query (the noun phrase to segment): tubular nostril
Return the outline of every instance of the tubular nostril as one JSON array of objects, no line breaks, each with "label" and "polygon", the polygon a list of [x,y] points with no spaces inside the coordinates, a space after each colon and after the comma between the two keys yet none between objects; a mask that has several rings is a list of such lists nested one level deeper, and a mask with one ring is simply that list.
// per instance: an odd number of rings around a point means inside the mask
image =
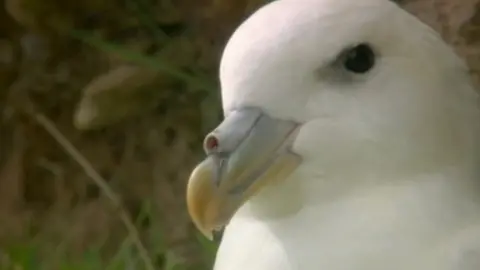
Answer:
[{"label": "tubular nostril", "polygon": [[206,152],[209,153],[217,150],[219,145],[219,141],[217,137],[211,134],[207,136],[204,142],[204,147]]}]

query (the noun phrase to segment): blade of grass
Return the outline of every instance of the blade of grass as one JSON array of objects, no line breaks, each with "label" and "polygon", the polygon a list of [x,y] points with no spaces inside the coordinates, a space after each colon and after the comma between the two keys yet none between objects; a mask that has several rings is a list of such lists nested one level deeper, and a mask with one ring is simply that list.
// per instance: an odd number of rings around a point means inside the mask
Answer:
[{"label": "blade of grass", "polygon": [[[145,0],[125,0],[129,6],[136,14],[140,18],[141,22],[151,33],[156,44],[161,45],[166,43],[169,41],[170,37],[165,33],[162,30],[157,24],[154,17],[152,10],[146,2],[145,4]],[[206,75],[193,65],[189,67],[195,74],[197,79],[200,80],[207,81],[208,79]],[[163,50],[152,56],[156,59],[158,58],[161,62]],[[174,6],[170,2],[169,5]]]},{"label": "blade of grass", "polygon": [[91,34],[89,34],[83,31],[72,31],[72,35],[73,37],[82,41],[91,46],[106,52],[114,52],[123,56],[124,58],[136,63],[165,73],[171,76],[179,79],[190,85],[203,90],[211,91],[216,88],[210,83],[188,74],[187,73],[177,69],[155,57],[150,57],[143,54],[125,48],[121,45],[106,41]]},{"label": "blade of grass", "polygon": [[155,270],[151,259],[148,254],[148,253],[141,240],[138,232],[134,224],[126,211],[123,207],[121,201],[118,197],[96,170],[93,167],[90,163],[74,146],[56,127],[52,121],[42,114],[29,111],[28,112],[40,126],[41,126],[50,134],[72,159],[76,161],[84,171],[100,188],[117,210],[120,218],[124,224],[134,242],[147,270]]},{"label": "blade of grass", "polygon": [[125,267],[121,267],[126,265],[125,259],[129,259],[132,257],[131,250],[131,246],[133,243],[131,238],[130,237],[126,237],[122,243],[118,251],[110,261],[105,270],[108,270],[125,269]]},{"label": "blade of grass", "polygon": [[148,28],[157,44],[160,45],[164,42],[170,38],[157,26],[152,14],[151,9],[146,8],[145,3],[142,3],[143,1],[126,0],[128,7],[134,11],[142,23],[147,28]]}]

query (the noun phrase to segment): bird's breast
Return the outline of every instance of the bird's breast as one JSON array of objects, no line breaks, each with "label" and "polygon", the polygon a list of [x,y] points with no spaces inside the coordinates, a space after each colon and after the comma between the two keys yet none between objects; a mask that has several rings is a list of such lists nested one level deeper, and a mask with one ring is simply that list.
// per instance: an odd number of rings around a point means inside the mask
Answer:
[{"label": "bird's breast", "polygon": [[367,190],[321,205],[305,207],[295,215],[272,219],[263,219],[243,213],[236,215],[227,228],[218,253],[215,270],[320,270],[405,269],[416,269],[425,263],[425,258],[432,258],[432,252],[464,228],[473,224],[480,224],[480,204],[469,200],[466,193],[444,183],[453,183],[439,180],[413,182],[404,184],[381,186]]}]

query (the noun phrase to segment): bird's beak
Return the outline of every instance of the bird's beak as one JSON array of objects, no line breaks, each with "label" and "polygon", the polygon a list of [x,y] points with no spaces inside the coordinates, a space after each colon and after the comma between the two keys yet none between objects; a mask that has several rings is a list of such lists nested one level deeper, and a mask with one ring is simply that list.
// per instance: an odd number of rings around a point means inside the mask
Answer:
[{"label": "bird's beak", "polygon": [[275,119],[263,113],[258,108],[244,108],[232,112],[216,129],[206,136],[204,143],[204,148],[208,156],[193,171],[188,182],[187,193],[187,203],[190,216],[197,227],[207,238],[212,239],[212,233],[226,225],[238,209],[252,196],[271,181],[277,181],[285,179],[301,163],[301,158],[292,152],[290,147],[297,134],[299,124],[295,122]]}]

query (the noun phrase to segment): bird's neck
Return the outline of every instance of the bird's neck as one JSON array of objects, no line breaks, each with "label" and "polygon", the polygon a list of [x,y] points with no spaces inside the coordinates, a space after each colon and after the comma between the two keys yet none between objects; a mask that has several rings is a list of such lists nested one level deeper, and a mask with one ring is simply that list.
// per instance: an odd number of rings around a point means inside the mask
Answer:
[{"label": "bird's neck", "polygon": [[[358,198],[371,198],[372,201],[365,200],[364,209],[372,208],[371,201],[381,205],[396,204],[400,206],[411,198],[413,202],[416,199],[419,207],[423,200],[427,204],[438,203],[444,207],[448,207],[450,202],[446,199],[450,196],[458,200],[464,199],[469,200],[477,197],[480,192],[480,183],[477,169],[457,166],[445,166],[435,171],[417,172],[401,175],[393,173],[374,174],[370,172],[346,172],[335,175],[323,175],[319,173],[300,173],[285,181],[272,185],[250,200],[242,210],[244,214],[257,218],[271,220],[293,217],[307,207],[318,209],[323,208],[327,209],[330,205],[341,204],[347,204],[354,201]],[[355,208],[363,205],[355,203]],[[398,214],[402,214],[400,208]],[[407,212],[407,208],[402,209]]]},{"label": "bird's neck", "polygon": [[[479,189],[474,181],[469,181],[469,176],[457,170],[446,170],[441,172],[416,176],[408,179],[390,179],[390,181],[378,182],[341,192],[335,189],[328,190],[315,196],[320,200],[312,199],[311,205],[295,198],[302,192],[309,192],[300,188],[293,189],[293,184],[285,183],[265,192],[247,204],[234,219],[230,231],[226,231],[227,238],[242,231],[244,236],[253,247],[262,244],[268,240],[281,256],[288,254],[287,260],[293,265],[283,269],[313,269],[307,263],[313,261],[320,263],[316,269],[390,269],[394,265],[404,265],[419,260],[442,243],[448,243],[456,235],[479,220],[480,216],[480,201],[478,197]],[[413,269],[406,266],[400,269]],[[256,269],[254,265],[248,269]]]}]

